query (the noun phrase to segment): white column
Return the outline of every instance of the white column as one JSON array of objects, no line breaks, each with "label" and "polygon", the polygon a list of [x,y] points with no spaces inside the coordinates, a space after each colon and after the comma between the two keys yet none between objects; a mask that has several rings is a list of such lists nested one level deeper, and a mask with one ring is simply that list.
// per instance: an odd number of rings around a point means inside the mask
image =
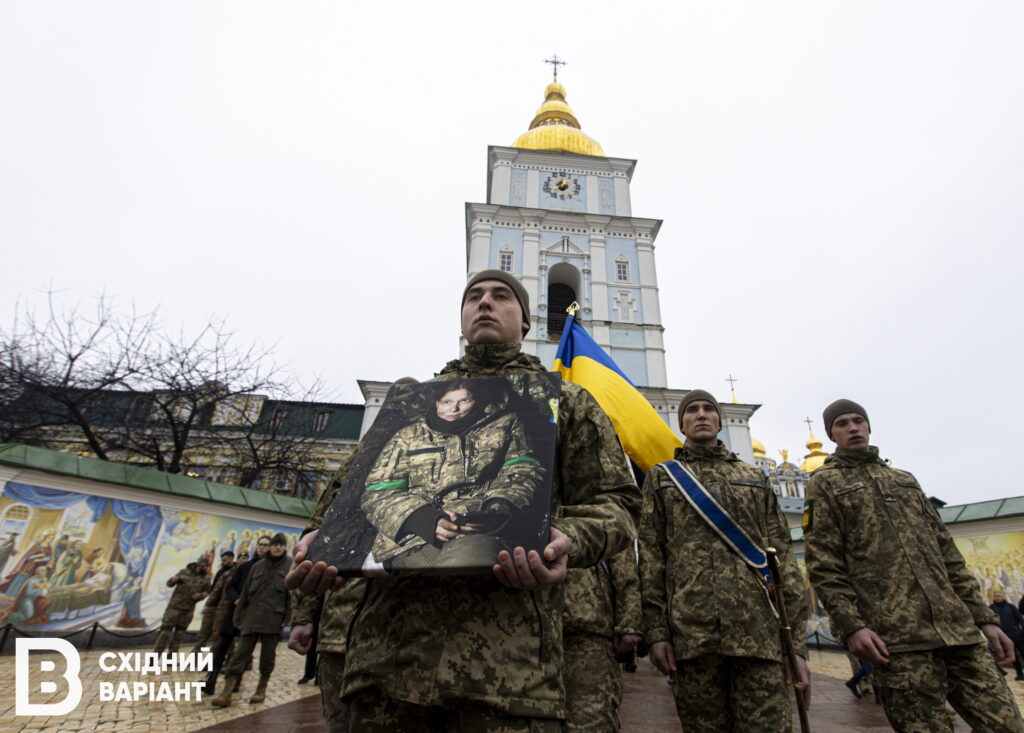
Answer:
[{"label": "white column", "polygon": [[615,210],[617,216],[623,216],[627,217],[632,216],[629,186],[627,179],[621,175],[617,175],[614,179],[615,201],[616,206]]},{"label": "white column", "polygon": [[508,162],[499,160],[494,167],[492,173],[490,203],[504,206],[509,204],[509,198],[511,171],[511,167]]},{"label": "white column", "polygon": [[388,382],[357,380],[365,401],[363,418],[359,435],[360,439],[367,432],[379,413],[383,402],[392,383]]}]

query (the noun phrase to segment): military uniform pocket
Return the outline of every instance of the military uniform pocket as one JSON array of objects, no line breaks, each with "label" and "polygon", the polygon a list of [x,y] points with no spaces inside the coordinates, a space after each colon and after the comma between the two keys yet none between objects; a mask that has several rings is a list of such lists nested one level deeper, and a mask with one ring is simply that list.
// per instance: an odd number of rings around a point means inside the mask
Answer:
[{"label": "military uniform pocket", "polygon": [[872,678],[874,683],[879,687],[884,687],[903,691],[910,690],[911,687],[909,674],[905,672],[899,672],[888,669],[886,665],[875,665]]}]

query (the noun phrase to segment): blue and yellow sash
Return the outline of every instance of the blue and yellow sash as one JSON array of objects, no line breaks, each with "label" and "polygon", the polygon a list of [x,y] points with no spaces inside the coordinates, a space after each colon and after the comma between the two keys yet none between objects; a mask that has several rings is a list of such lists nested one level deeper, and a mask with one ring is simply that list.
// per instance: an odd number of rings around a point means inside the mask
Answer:
[{"label": "blue and yellow sash", "polygon": [[771,584],[771,575],[764,550],[749,537],[711,493],[704,487],[690,469],[682,461],[670,460],[659,464],[697,513],[708,525],[746,564],[752,568],[763,581],[766,588]]}]

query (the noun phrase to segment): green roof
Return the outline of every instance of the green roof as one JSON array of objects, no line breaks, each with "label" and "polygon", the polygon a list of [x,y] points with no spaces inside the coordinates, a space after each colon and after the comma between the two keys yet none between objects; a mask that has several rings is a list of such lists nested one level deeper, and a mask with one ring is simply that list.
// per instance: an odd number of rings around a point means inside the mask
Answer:
[{"label": "green roof", "polygon": [[942,507],[938,511],[943,520],[948,524],[1024,515],[1024,496],[1007,498],[968,504]]},{"label": "green roof", "polygon": [[[959,505],[942,507],[937,510],[940,516],[947,525],[968,522],[1024,515],[1024,496]],[[804,537],[802,528],[798,526],[790,529],[791,539],[795,542],[803,541]]]},{"label": "green roof", "polygon": [[93,458],[84,457],[21,444],[0,443],[0,464],[37,470],[49,473],[93,480],[145,490],[199,499],[215,503],[246,507],[307,518],[312,515],[315,506],[314,502],[190,477]]}]

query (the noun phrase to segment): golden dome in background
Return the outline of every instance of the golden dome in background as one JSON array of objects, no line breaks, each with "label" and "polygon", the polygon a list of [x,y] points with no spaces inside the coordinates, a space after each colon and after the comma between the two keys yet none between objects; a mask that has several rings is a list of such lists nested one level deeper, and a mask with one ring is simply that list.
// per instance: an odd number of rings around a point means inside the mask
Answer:
[{"label": "golden dome in background", "polygon": [[752,438],[752,444],[753,454],[755,458],[766,458],[766,450],[764,445],[758,440]]},{"label": "golden dome in background", "polygon": [[538,110],[530,125],[530,129],[518,137],[512,147],[528,149],[575,153],[596,156],[604,156],[603,149],[598,142],[581,131],[580,125],[566,101],[566,93],[563,84],[553,82],[545,89],[545,101]]},{"label": "golden dome in background", "polygon": [[811,431],[809,440],[805,443],[809,451],[800,467],[802,471],[810,473],[822,466],[828,454],[821,450],[823,443]]}]

